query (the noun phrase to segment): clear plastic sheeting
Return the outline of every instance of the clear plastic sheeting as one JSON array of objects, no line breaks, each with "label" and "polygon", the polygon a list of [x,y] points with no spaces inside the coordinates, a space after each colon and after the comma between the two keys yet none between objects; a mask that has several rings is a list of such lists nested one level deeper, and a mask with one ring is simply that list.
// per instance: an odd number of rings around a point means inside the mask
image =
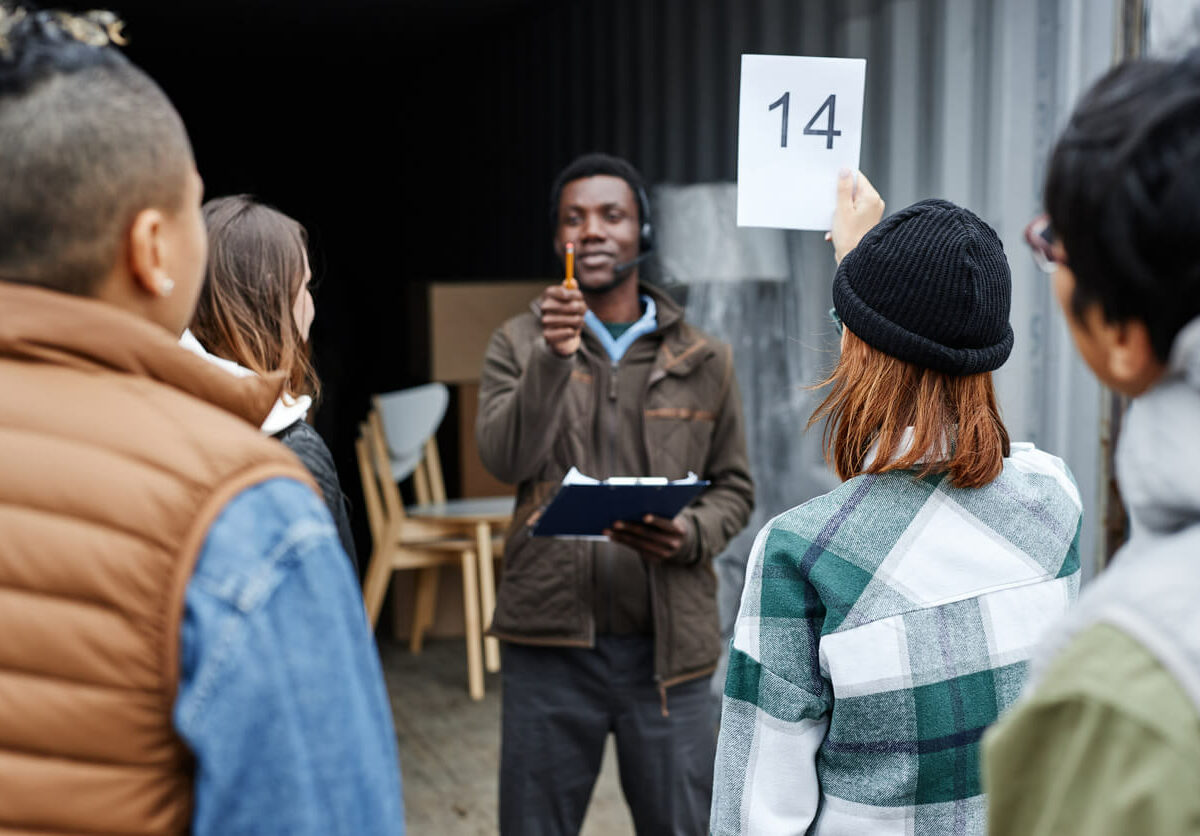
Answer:
[{"label": "clear plastic sheeting", "polygon": [[[804,428],[819,396],[808,388],[821,380],[836,360],[837,334],[827,314],[828,287],[834,265],[830,246],[821,242],[827,252],[821,269],[805,271],[792,253],[806,236],[775,230],[736,227],[736,185],[730,182],[684,186],[661,186],[654,190],[656,249],[664,284],[684,286],[688,321],[732,345],[744,412],[751,471],[755,481],[756,509],[747,530],[728,547],[744,560],[757,529],[773,516],[834,486],[837,480],[826,470],[820,452],[819,429],[806,434]],[[820,318],[801,316],[823,306]]]},{"label": "clear plastic sheeting", "polygon": [[705,281],[785,280],[790,274],[786,235],[782,230],[754,228],[737,228],[736,223],[737,184],[733,183],[704,183],[686,186],[662,186],[654,191],[656,249],[661,272],[666,277],[679,277],[683,281]]},{"label": "clear plastic sheeting", "polygon": [[[814,235],[736,227],[736,184],[729,183],[657,187],[653,194],[657,257],[665,284],[683,288],[688,322],[731,344],[742,401],[750,466],[755,482],[756,507],[745,530],[714,561],[723,634],[729,638],[740,600],[747,558],[756,533],[774,516],[836,486],[837,478],[823,465],[820,428],[805,433],[806,422],[821,396],[808,387],[820,381],[836,361],[837,335],[825,302],[834,266],[831,247]],[[805,241],[825,249],[820,267],[804,271],[798,255]],[[724,683],[723,670],[713,679],[717,689]]]}]

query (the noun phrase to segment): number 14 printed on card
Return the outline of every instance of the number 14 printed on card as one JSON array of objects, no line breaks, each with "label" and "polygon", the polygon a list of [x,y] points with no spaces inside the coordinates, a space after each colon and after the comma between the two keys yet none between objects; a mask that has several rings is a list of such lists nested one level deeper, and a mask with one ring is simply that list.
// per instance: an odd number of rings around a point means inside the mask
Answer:
[{"label": "number 14 printed on card", "polygon": [[738,225],[813,230],[829,230],[836,201],[837,174],[840,168],[859,168],[866,60],[762,55],[742,55],[738,158]]}]

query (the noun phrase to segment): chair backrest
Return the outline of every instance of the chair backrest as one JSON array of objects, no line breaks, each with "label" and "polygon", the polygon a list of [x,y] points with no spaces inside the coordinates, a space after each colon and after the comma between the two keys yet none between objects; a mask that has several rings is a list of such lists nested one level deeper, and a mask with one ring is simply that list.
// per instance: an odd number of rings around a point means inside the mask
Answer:
[{"label": "chair backrest", "polygon": [[379,544],[382,540],[387,524],[387,517],[385,513],[381,490],[381,485],[372,448],[372,431],[368,421],[360,423],[359,436],[356,442],[356,452],[370,531],[373,544]]},{"label": "chair backrest", "polygon": [[385,525],[405,517],[403,504],[396,480],[392,478],[392,463],[389,457],[381,418],[376,410],[372,409],[369,413],[364,426],[372,476],[375,480],[381,501],[380,507],[383,512]]},{"label": "chair backrest", "polygon": [[379,395],[373,396],[374,411],[379,417],[394,482],[399,482],[412,475],[427,456],[428,444],[445,416],[449,395],[447,387],[441,383],[432,383]]},{"label": "chair backrest", "polygon": [[[397,482],[392,476],[393,464],[389,456],[382,419],[376,410],[372,408],[364,422],[360,423],[359,437],[356,441],[356,451],[370,530],[376,548],[390,537],[390,533],[400,535],[407,517]],[[412,473],[418,504],[446,502],[446,497],[435,439],[431,436],[425,442],[423,456]]]}]

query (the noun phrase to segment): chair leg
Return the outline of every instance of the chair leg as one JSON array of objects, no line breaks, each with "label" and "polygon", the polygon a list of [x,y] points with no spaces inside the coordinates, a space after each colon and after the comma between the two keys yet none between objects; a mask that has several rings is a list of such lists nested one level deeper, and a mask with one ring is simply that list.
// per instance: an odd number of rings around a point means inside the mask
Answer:
[{"label": "chair leg", "polygon": [[428,630],[432,628],[436,619],[436,612],[439,594],[441,571],[440,567],[435,567],[431,572],[430,588],[427,597],[427,605],[423,610],[422,626],[424,630]]},{"label": "chair leg", "polygon": [[369,623],[373,630],[377,622],[391,573],[391,565],[381,552],[374,552],[370,560],[364,581],[363,595]]},{"label": "chair leg", "polygon": [[480,622],[480,609],[477,571],[478,567],[476,555],[473,550],[464,550],[461,554],[461,560],[463,583],[464,617],[468,670],[468,685],[471,699],[478,701],[484,698],[484,679]]},{"label": "chair leg", "polygon": [[415,589],[411,628],[410,649],[413,654],[418,654],[422,651],[424,631],[433,625],[439,584],[439,567],[434,566],[423,569],[418,572]]},{"label": "chair leg", "polygon": [[[491,526],[488,522],[479,522],[476,527],[476,549],[479,565],[481,618],[483,629],[490,628],[495,608],[495,588]],[[500,653],[498,641],[490,636],[483,639],[486,671],[495,673],[500,670]]]}]

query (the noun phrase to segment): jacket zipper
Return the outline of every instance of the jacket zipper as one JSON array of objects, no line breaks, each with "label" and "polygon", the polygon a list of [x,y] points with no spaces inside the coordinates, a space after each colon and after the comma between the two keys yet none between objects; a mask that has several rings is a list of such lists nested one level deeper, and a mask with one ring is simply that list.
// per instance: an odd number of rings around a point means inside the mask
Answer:
[{"label": "jacket zipper", "polygon": [[[656,655],[654,681],[660,697],[662,717],[669,717],[668,697],[667,690],[670,686],[711,673],[715,670],[716,666],[691,674],[666,679],[659,670]],[[610,406],[613,416],[609,423],[609,476],[615,463],[616,426],[615,405],[618,396],[617,363],[611,363],[608,389]],[[658,601],[656,575],[653,566],[648,566],[648,576],[650,587],[650,595],[652,628],[656,646],[659,639],[659,629],[657,608],[654,604]],[[648,399],[650,388],[668,376],[665,369],[653,366],[647,381],[645,403]],[[610,622],[612,617],[611,574],[611,552],[605,550],[608,564]],[[649,451],[649,439],[644,437],[643,441]]]},{"label": "jacket zipper", "polygon": [[[666,684],[658,664],[657,651],[661,638],[665,643],[665,637],[660,636],[660,631],[666,625],[660,626],[658,612],[657,573],[653,565],[647,565],[647,571],[649,583],[651,617],[655,651],[654,656],[654,674],[653,678],[661,700],[661,713],[664,718],[669,716]],[[644,405],[649,403],[650,390],[665,374],[655,375],[659,371],[656,364],[652,364],[651,372],[647,380],[645,394],[642,400]],[[650,448],[648,435],[644,435],[643,444],[649,456]],[[643,421],[643,432],[645,433],[645,426]]]},{"label": "jacket zipper", "polygon": [[647,569],[649,584],[652,624],[654,640],[654,673],[653,678],[661,700],[661,711],[663,717],[669,717],[667,698],[666,684],[659,667],[657,655],[657,649],[660,639],[660,629],[657,604],[658,599],[657,590],[657,573],[654,566],[648,564]]},{"label": "jacket zipper", "polygon": [[[608,476],[614,475],[616,457],[615,453],[618,419],[617,411],[618,391],[618,362],[611,363],[608,390],[609,405],[608,410],[610,414],[608,440],[608,467],[606,472]],[[604,553],[608,618],[608,630],[613,630],[615,618],[614,583],[614,560],[612,544],[605,544]]]},{"label": "jacket zipper", "polygon": [[[581,548],[582,554],[588,561],[587,584],[591,589],[593,596],[600,593],[597,587],[597,561],[600,551],[599,544],[590,544],[582,543]],[[586,646],[593,649],[596,647],[597,625],[596,608],[594,598],[592,605],[584,609],[587,629]],[[588,352],[583,351],[581,346],[580,354],[591,372],[595,373],[595,367],[591,362]],[[587,589],[581,591],[586,596]]]}]

